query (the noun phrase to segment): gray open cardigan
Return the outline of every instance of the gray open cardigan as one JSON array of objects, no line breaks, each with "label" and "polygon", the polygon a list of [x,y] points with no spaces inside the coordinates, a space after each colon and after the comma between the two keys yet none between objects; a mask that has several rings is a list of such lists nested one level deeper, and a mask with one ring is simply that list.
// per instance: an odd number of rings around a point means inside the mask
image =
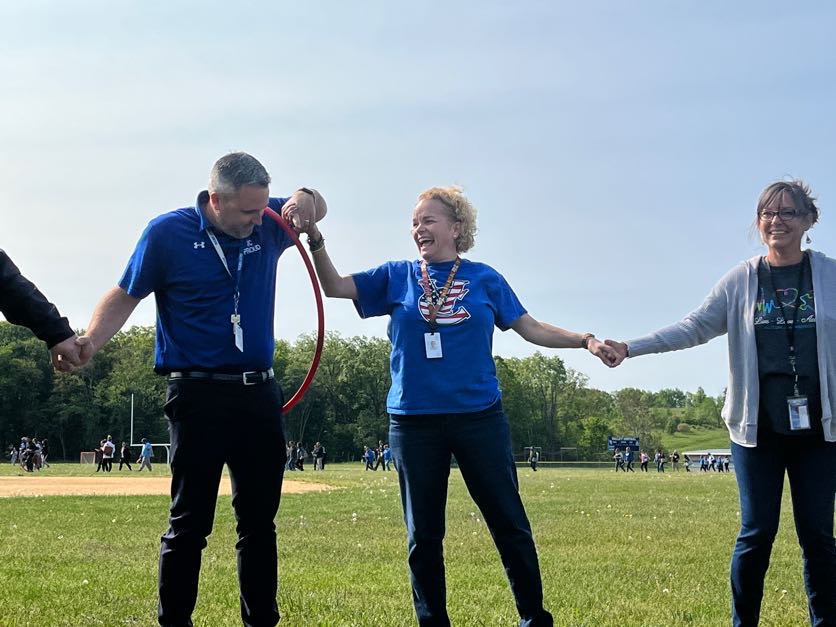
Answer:
[{"label": "gray open cardigan", "polygon": [[[630,357],[679,350],[702,344],[724,333],[728,335],[730,375],[726,398],[722,413],[733,442],[746,447],[756,446],[759,408],[759,377],[754,322],[754,309],[758,286],[758,265],[762,256],[756,256],[734,267],[715,286],[698,309],[693,311],[680,321],[650,334],[628,342]],[[836,410],[836,261],[819,252],[809,251],[812,271],[816,316],[817,347],[820,381],[823,431],[826,441],[836,441],[836,422],[832,419]]]}]

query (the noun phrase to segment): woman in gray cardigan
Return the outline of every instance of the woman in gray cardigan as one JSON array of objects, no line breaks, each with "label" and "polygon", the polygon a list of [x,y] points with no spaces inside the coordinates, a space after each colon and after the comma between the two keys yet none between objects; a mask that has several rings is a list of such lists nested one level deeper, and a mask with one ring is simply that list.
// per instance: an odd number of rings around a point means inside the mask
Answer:
[{"label": "woman in gray cardigan", "polygon": [[819,252],[801,250],[801,240],[820,216],[807,184],[797,180],[772,183],[760,194],[755,222],[768,252],[736,266],[721,279],[699,308],[677,323],[626,343],[607,340],[623,358],[683,349],[702,344],[723,333],[728,335],[730,378],[722,414],[729,430],[741,505],[741,527],[731,561],[732,615],[734,626],[758,625],[764,579],[779,521],[784,474],[789,477],[796,528],[803,555],[803,568],[811,621],[813,626],[836,625],[836,545],[834,541],[834,494],[836,490],[836,328],[836,261]]}]

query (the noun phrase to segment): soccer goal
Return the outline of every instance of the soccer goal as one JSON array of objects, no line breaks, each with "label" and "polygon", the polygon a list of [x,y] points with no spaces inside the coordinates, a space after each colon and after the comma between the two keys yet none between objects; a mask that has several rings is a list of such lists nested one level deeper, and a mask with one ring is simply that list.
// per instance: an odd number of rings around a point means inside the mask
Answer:
[{"label": "soccer goal", "polygon": [[91,465],[95,463],[96,459],[96,453],[91,451],[82,451],[80,454],[80,464],[89,464]]},{"label": "soccer goal", "polygon": [[[134,394],[131,394],[130,426],[130,432],[129,443],[132,448],[138,447],[141,449],[143,445],[143,441],[137,441],[134,432]],[[158,448],[163,448],[165,451],[165,463],[170,465],[170,458],[171,452],[170,450],[171,442],[165,443],[152,443],[152,450]],[[156,454],[152,456],[156,459]]]}]

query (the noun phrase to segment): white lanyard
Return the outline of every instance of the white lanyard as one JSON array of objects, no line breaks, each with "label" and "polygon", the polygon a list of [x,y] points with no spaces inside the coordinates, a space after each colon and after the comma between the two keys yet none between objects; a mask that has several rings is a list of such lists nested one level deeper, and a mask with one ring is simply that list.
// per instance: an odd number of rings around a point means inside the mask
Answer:
[{"label": "white lanyard", "polygon": [[[243,245],[239,249],[239,253],[236,276],[234,277],[235,285],[233,296],[234,306],[234,311],[230,318],[233,329],[233,334],[236,347],[239,351],[243,352],[243,333],[241,325],[241,317],[238,311],[238,307],[240,296],[240,280],[243,262]],[[221,261],[230,278],[233,278],[227,263],[225,256],[216,236],[211,228],[206,228],[207,234]]]}]

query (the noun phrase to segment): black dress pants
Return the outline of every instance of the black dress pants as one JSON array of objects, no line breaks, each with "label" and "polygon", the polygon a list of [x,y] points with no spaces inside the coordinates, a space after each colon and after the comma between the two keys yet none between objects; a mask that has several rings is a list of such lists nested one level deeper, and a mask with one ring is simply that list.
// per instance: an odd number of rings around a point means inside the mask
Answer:
[{"label": "black dress pants", "polygon": [[241,618],[247,627],[275,626],[279,620],[277,597],[278,576],[275,519],[279,506],[283,476],[286,445],[281,411],[283,400],[281,389],[273,379],[252,386],[237,382],[180,379],[169,382],[165,409],[171,437],[171,503],[168,529],[161,539],[159,570],[159,624],[166,627],[192,626],[191,617],[197,598],[201,553],[212,530],[218,490],[224,464],[228,466],[232,487],[232,503],[235,514],[238,539],[236,546]]}]

